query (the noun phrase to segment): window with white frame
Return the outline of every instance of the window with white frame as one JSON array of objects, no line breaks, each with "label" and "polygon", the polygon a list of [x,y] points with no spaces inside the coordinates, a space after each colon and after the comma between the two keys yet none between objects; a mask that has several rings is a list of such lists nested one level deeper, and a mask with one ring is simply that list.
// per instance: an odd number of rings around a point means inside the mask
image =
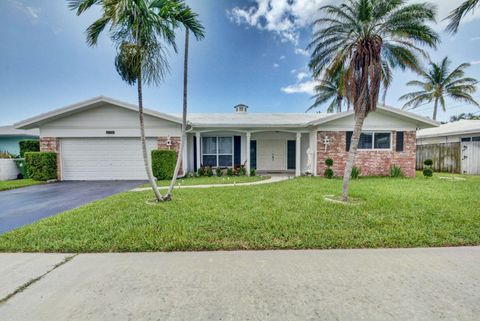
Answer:
[{"label": "window with white frame", "polygon": [[204,166],[219,167],[233,167],[233,137],[216,137],[202,137],[202,163]]},{"label": "window with white frame", "polygon": [[391,132],[362,132],[360,137],[358,149],[372,149],[376,150],[389,149],[391,148]]}]

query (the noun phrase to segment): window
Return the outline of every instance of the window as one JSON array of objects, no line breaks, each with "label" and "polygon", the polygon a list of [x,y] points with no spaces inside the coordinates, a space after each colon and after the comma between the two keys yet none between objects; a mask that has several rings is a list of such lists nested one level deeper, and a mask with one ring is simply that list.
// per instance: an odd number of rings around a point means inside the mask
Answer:
[{"label": "window", "polygon": [[396,151],[399,152],[403,152],[404,150],[404,132],[402,131],[397,131],[396,134]]},{"label": "window", "polygon": [[[363,150],[368,149],[375,149],[379,150],[386,149],[391,149],[391,132],[362,132],[360,136],[358,148]],[[346,138],[347,136],[346,147],[347,151],[349,150],[351,142],[352,132],[347,132]],[[402,148],[403,150],[403,145]]]},{"label": "window", "polygon": [[233,137],[202,137],[202,158],[204,166],[221,167],[229,167],[233,166]]},{"label": "window", "polygon": [[472,137],[472,141],[480,141],[480,136],[475,136],[477,137]]},{"label": "window", "polygon": [[465,137],[461,138],[461,142],[467,142],[476,141],[480,141],[480,136],[477,136],[473,137]]}]

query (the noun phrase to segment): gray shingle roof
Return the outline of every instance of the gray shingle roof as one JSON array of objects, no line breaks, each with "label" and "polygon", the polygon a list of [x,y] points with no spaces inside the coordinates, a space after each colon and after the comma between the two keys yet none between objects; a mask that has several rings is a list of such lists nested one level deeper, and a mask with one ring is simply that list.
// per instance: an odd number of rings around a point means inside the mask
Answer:
[{"label": "gray shingle roof", "polygon": [[0,136],[39,136],[39,130],[37,129],[27,130],[23,130],[15,129],[13,125],[8,125],[10,126],[0,126]]},{"label": "gray shingle roof", "polygon": [[459,135],[473,133],[480,133],[480,120],[460,120],[460,121],[443,124],[439,127],[431,128],[424,129],[417,131],[417,138],[442,136]]}]

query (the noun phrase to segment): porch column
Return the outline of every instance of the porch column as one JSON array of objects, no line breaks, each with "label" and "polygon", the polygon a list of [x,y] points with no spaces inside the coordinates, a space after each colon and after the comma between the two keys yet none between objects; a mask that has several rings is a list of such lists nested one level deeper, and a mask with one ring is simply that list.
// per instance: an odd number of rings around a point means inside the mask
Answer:
[{"label": "porch column", "polygon": [[250,148],[251,134],[250,132],[246,132],[246,172],[247,176],[250,176],[251,165],[250,164],[251,161],[250,156]]},{"label": "porch column", "polygon": [[201,151],[200,153],[201,145],[201,136],[200,132],[196,132],[196,155],[195,155],[197,162],[196,160],[197,166],[197,170],[200,168],[201,164]]},{"label": "porch column", "polygon": [[300,176],[301,174],[301,134],[302,133],[298,132],[296,134],[296,163],[295,161],[296,167],[295,172],[295,176]]}]

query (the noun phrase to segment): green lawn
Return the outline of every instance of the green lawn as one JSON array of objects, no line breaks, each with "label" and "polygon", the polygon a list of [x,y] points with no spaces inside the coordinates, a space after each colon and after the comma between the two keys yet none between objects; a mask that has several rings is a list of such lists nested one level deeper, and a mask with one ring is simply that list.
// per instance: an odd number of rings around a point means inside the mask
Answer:
[{"label": "green lawn", "polygon": [[323,195],[340,193],[341,180],[305,177],[272,184],[245,187],[177,190],[173,202],[151,205],[146,202],[152,199],[151,191],[123,193],[44,220],[0,236],[0,251],[69,252],[150,251],[196,250],[348,248],[404,247],[480,245],[480,177],[465,177],[465,181],[442,180],[437,175],[431,179],[364,178],[352,182],[351,195],[364,201],[357,205],[348,205],[326,202]]},{"label": "green lawn", "polygon": [[[0,181],[0,191],[8,190],[13,189],[19,188],[27,186],[34,185],[42,183],[42,182],[35,181],[31,179],[23,179],[19,180]],[[1,209],[1,205],[0,203],[0,207]]]},{"label": "green lawn", "polygon": [[[227,177],[229,176],[219,177],[213,176],[211,177],[199,177],[183,178],[177,179],[177,185],[185,186],[192,185],[198,185],[215,184],[213,185],[222,184],[235,184],[242,183],[259,181],[264,180],[271,177],[265,176],[238,176]],[[169,186],[171,180],[161,180],[156,182],[158,186]],[[149,182],[142,187],[150,187]]]}]

